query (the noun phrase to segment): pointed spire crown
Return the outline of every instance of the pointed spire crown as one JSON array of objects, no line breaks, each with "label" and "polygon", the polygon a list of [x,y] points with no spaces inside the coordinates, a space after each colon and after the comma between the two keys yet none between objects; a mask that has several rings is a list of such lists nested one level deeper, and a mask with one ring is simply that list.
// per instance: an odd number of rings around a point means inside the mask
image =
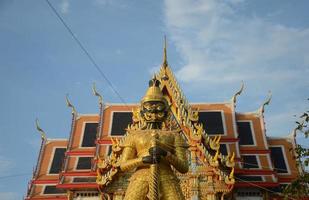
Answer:
[{"label": "pointed spire crown", "polygon": [[168,66],[167,57],[167,47],[166,36],[164,36],[164,44],[163,57],[163,61],[162,65],[163,67],[167,67]]}]

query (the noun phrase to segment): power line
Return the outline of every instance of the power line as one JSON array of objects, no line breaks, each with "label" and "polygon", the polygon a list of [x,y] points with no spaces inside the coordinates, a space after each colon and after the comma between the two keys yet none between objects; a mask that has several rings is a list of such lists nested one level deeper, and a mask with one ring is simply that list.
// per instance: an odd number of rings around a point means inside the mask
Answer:
[{"label": "power line", "polygon": [[[262,189],[271,193],[276,194],[280,196],[286,196],[282,193],[273,191],[269,189],[258,185],[248,181],[241,179],[237,177],[234,178],[242,182],[245,182],[251,185]],[[292,198],[287,196],[288,199],[297,200],[293,198]]]},{"label": "power line", "polygon": [[81,42],[76,36],[73,32],[72,30],[64,20],[55,8],[50,2],[49,0],[46,0],[47,3],[57,17],[60,21],[65,27],[67,31],[68,31],[75,41],[85,54],[99,73],[108,84],[112,90],[118,97],[121,101],[121,102],[127,106],[127,104],[120,94],[115,88],[112,83],[100,68],[99,66],[94,59],[90,54],[83,44]]},{"label": "power line", "polygon": [[[284,171],[288,171],[288,169],[278,168],[272,167],[274,168],[264,166],[262,165],[254,164],[240,161],[241,163],[246,164],[251,166],[255,166],[260,167],[261,165],[262,169],[279,170]],[[292,170],[290,169],[291,172],[295,172],[298,173],[300,172],[296,170]],[[245,168],[239,168],[242,169],[247,169]]]}]

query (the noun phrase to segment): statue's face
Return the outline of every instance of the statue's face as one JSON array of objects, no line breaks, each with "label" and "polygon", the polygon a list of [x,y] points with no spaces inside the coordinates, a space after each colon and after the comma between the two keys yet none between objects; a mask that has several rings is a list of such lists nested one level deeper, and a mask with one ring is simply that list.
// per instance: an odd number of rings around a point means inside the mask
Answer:
[{"label": "statue's face", "polygon": [[142,114],[144,118],[147,122],[162,122],[164,119],[166,115],[166,106],[163,102],[157,101],[147,101],[149,102],[144,102],[142,105]]}]

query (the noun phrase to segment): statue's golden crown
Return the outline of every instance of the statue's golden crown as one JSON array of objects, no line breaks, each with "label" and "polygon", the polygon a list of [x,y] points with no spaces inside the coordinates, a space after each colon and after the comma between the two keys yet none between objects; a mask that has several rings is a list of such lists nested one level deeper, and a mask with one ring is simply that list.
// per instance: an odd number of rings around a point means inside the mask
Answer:
[{"label": "statue's golden crown", "polygon": [[165,99],[161,90],[159,86],[161,84],[159,80],[158,81],[155,75],[149,82],[149,87],[146,93],[141,102],[142,104],[146,102],[154,101],[158,102],[162,102],[166,104],[167,104],[166,99]]}]

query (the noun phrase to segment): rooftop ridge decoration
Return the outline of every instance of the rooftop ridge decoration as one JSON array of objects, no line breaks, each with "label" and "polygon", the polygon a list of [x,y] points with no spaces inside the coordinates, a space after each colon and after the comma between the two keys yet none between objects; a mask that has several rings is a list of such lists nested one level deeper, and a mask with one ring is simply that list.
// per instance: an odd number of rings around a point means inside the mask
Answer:
[{"label": "rooftop ridge decoration", "polygon": [[[104,107],[105,105],[103,101],[103,96],[99,93],[98,92],[96,88],[96,84],[94,82],[93,85],[92,89],[93,95],[98,97],[99,107],[100,112],[99,115],[99,121],[96,136],[96,141],[98,141],[100,139],[101,135],[103,132],[103,127],[104,117],[103,119],[104,113]],[[97,160],[101,158],[99,158],[99,144],[100,143],[96,142],[96,147],[95,158],[96,162]],[[96,166],[93,166],[93,168],[94,170]]]},{"label": "rooftop ridge decoration", "polygon": [[46,138],[46,134],[42,128],[41,128],[39,124],[39,121],[36,117],[35,124],[36,124],[36,128],[41,136],[42,141],[43,140],[44,140],[48,139]]},{"label": "rooftop ridge decoration", "polygon": [[[188,131],[184,131],[187,138],[193,140],[194,145],[202,152],[202,154],[197,154],[200,156],[202,163],[209,164],[214,167],[217,167],[219,164],[218,158],[220,158],[221,163],[225,165],[229,166],[233,168],[235,164],[234,163],[234,155],[230,155],[226,156],[222,155],[219,151],[220,144],[220,137],[212,139],[208,135],[203,128],[201,124],[198,123],[198,111],[194,111],[191,107],[186,98],[178,83],[174,74],[167,63],[166,48],[166,39],[164,45],[164,50],[163,63],[161,66],[158,77],[162,79],[162,87],[165,86],[170,88],[172,97],[175,101],[174,102],[178,108],[175,117],[179,124],[188,128]],[[231,174],[226,174],[223,172],[224,177],[228,178]],[[235,179],[228,182],[230,183],[234,183]],[[214,155],[209,153],[209,152],[215,151]],[[203,160],[202,155],[203,153],[205,158]]]},{"label": "rooftop ridge decoration", "polygon": [[72,114],[77,115],[77,112],[75,107],[70,101],[68,96],[69,96],[67,93],[65,97],[67,106],[68,107],[72,109]]},{"label": "rooftop ridge decoration", "polygon": [[99,104],[102,105],[103,105],[103,96],[97,92],[96,88],[96,84],[94,83],[93,82],[92,92],[93,90],[93,95],[98,97]]},{"label": "rooftop ridge decoration", "polygon": [[46,133],[44,131],[39,125],[39,121],[37,118],[35,121],[37,131],[39,132],[41,136],[41,141],[42,139],[41,144],[39,154],[36,167],[35,168],[33,175],[33,178],[37,178],[39,174],[38,175],[40,166],[42,157],[44,151],[44,147],[47,141]]},{"label": "rooftop ridge decoration", "polygon": [[231,100],[235,106],[236,103],[237,97],[237,96],[241,96],[239,95],[243,92],[244,88],[244,81],[242,81],[240,89],[232,96]]},{"label": "rooftop ridge decoration", "polygon": [[[71,122],[71,128],[70,132],[69,141],[67,145],[67,151],[70,151],[72,148],[73,138],[73,134],[75,130],[76,120],[78,116],[78,114],[75,108],[68,98],[68,93],[65,98],[67,106],[67,107],[71,108],[72,119]],[[63,172],[67,171],[68,167],[68,159],[67,161],[65,157],[64,165],[62,165],[61,171]],[[65,177],[64,177],[62,173],[61,172],[59,176],[60,180],[59,183],[63,183]],[[66,158],[69,159],[69,158],[70,157]]]},{"label": "rooftop ridge decoration", "polygon": [[272,92],[270,91],[268,91],[268,96],[264,102],[260,107],[258,110],[258,113],[263,114],[265,110],[265,106],[270,104],[272,97]]}]

